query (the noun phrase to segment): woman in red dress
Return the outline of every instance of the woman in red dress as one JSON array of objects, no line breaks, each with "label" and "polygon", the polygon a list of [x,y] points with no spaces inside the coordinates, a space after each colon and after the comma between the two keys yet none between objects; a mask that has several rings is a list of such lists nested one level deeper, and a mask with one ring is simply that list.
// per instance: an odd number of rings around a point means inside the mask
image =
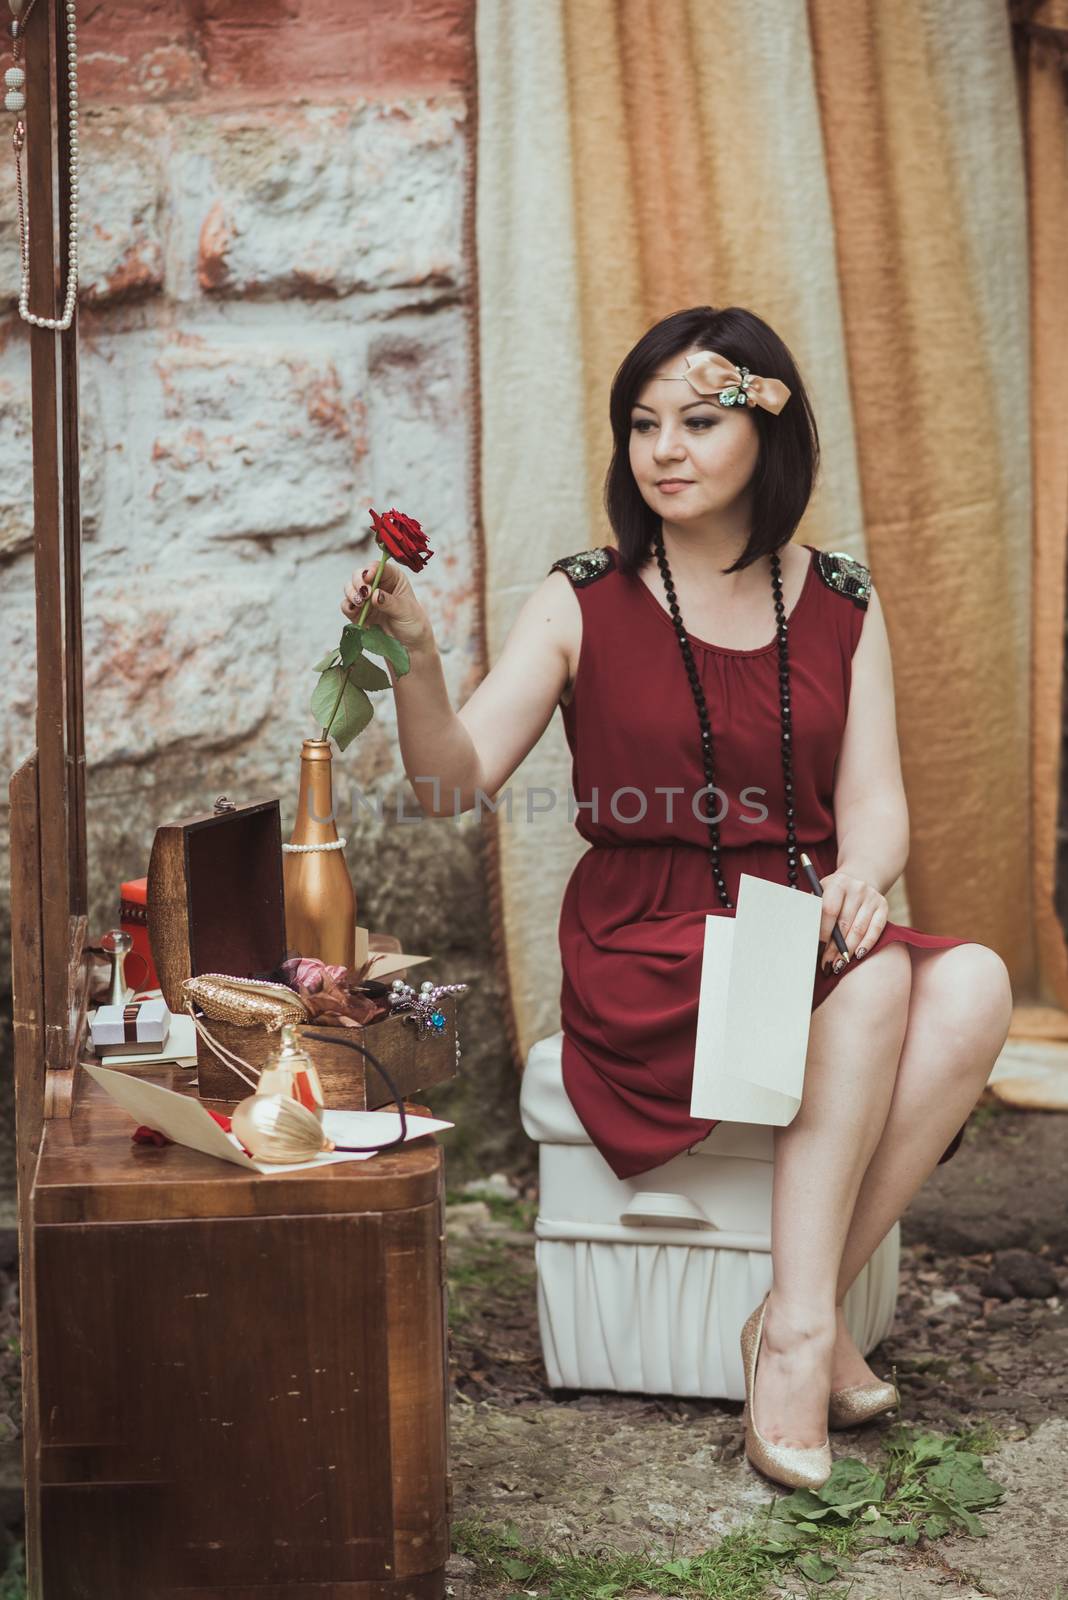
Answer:
[{"label": "woman in red dress", "polygon": [[[791,354],[767,323],[744,309],[699,307],[665,318],[644,335],[617,371],[609,404],[615,444],[605,501],[617,544],[561,556],[521,609],[496,664],[458,714],[451,709],[431,626],[402,568],[387,563],[381,617],[411,650],[413,670],[395,683],[402,751],[409,776],[436,773],[445,793],[459,788],[462,810],[500,788],[540,736],[559,703],[571,753],[577,829],[589,844],[566,885],[559,924],[564,1086],[591,1139],[620,1178],[657,1166],[703,1138],[716,1124],[689,1114],[705,915],[733,915],[741,872],[800,886],[799,852],[810,856],[824,888],[802,1104],[790,1125],[774,1129],[771,1290],[743,1329],[748,1459],[778,1482],[819,1486],[831,1472],[828,1426],[853,1425],[895,1405],[896,1391],[872,1372],[846,1329],[841,1303],[850,1285],[938,1162],[951,1158],[1009,1029],[1012,996],[1004,961],[989,947],[889,922],[886,893],[907,865],[908,818],[897,743],[891,661],[880,600],[863,563],[793,539],[812,492],[820,451],[810,404]],[[370,568],[347,586],[346,615],[362,603]],[[841,958],[830,934],[837,920],[848,949]]]}]

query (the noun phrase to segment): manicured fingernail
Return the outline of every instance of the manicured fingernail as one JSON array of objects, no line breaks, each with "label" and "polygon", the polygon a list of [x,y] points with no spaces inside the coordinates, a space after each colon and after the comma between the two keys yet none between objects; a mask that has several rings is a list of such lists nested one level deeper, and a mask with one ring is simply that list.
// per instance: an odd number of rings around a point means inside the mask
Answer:
[{"label": "manicured fingernail", "polygon": [[856,957],[859,959],[865,955],[866,951],[866,947],[861,946],[856,952]]},{"label": "manicured fingernail", "polygon": [[839,973],[845,965],[845,958],[840,956],[834,964],[833,971],[835,974]]}]

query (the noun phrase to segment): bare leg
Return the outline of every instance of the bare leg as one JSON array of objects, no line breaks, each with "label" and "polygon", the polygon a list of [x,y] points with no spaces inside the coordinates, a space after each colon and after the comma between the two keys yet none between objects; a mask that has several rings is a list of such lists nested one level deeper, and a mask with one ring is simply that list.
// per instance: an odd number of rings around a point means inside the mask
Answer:
[{"label": "bare leg", "polygon": [[836,1322],[835,1305],[842,1252],[861,1182],[881,1135],[889,1110],[908,1016],[911,967],[905,947],[892,944],[848,976],[812,1015],[802,1103],[789,1127],[775,1129],[772,1223],[773,1288],[768,1302],[753,1405],[754,1422],[771,1442],[800,1447],[819,1445],[827,1438],[827,1413]]},{"label": "bare leg", "polygon": [[[939,1158],[974,1105],[1005,1041],[1011,1020],[1012,994],[1006,967],[997,953],[980,944],[971,943],[940,951],[909,949],[913,965],[908,1021],[890,1107],[881,1136],[862,1180],[844,1246],[837,1284],[838,1333],[832,1370],[832,1387],[868,1382],[876,1376],[858,1351],[841,1315],[841,1302],[856,1277],[939,1162]],[[860,972],[846,979],[854,983]]]}]

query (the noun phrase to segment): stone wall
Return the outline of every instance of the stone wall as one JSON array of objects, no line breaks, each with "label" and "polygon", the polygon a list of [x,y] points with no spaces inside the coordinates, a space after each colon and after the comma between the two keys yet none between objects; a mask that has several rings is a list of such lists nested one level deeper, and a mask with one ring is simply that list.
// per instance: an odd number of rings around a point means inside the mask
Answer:
[{"label": "stone wall", "polygon": [[[386,7],[346,0],[159,0],[81,8],[83,278],[80,319],[85,671],[91,931],[113,922],[121,879],[144,875],[156,826],[208,808],[221,792],[243,801],[279,795],[285,836],[293,821],[301,739],[319,733],[308,709],[316,660],[338,641],[343,581],[375,554],[366,508],[396,505],[421,518],[436,554],[415,587],[434,618],[454,706],[462,703],[480,678],[474,586],[471,264],[465,253],[465,195],[470,163],[471,0],[412,0]],[[363,924],[396,932],[406,948],[436,957],[419,975],[472,983],[461,1010],[466,1079],[427,1098],[459,1123],[450,1138],[451,1180],[485,1165],[530,1157],[520,1130],[490,941],[482,832],[471,817],[433,821],[418,816],[399,757],[391,693],[376,694],[375,720],[335,763],[336,803]],[[0,163],[0,765],[8,775],[34,745],[34,599],[27,334],[12,309],[18,280],[11,163]]]}]

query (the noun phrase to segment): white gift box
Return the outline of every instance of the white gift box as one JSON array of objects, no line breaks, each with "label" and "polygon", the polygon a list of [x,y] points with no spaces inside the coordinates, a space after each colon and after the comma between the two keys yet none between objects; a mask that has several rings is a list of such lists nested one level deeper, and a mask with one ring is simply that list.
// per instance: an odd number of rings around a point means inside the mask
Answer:
[{"label": "white gift box", "polygon": [[142,1049],[158,1046],[161,1050],[166,1041],[173,1016],[163,998],[152,998],[130,1003],[124,1006],[111,1004],[98,1007],[90,1023],[92,1041],[96,1048],[114,1050],[125,1046]]}]

